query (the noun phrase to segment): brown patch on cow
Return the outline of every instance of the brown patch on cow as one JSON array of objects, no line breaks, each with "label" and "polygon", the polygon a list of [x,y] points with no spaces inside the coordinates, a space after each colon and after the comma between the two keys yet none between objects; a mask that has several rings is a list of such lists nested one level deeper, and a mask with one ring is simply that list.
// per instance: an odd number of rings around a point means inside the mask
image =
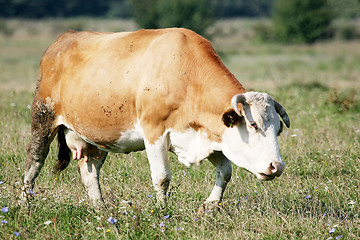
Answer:
[{"label": "brown patch on cow", "polygon": [[203,126],[199,123],[195,121],[191,122],[188,125],[196,131],[202,133],[206,133],[208,138],[212,141],[219,142],[221,141],[221,135],[217,134],[216,132],[210,131],[207,127]]},{"label": "brown patch on cow", "polygon": [[203,126],[197,122],[195,121],[192,122],[191,123],[190,121],[189,126],[192,128],[196,131],[199,131],[202,127],[203,129]]},{"label": "brown patch on cow", "polygon": [[175,29],[143,30],[127,33],[67,32],[48,48],[42,59],[39,74],[43,80],[38,83],[39,95],[44,99],[50,97],[54,103],[53,108],[56,116],[60,115],[64,117],[63,121],[71,126],[77,133],[99,145],[110,146],[120,138],[122,133],[129,129],[133,129],[135,124],[139,121],[146,138],[150,143],[154,143],[168,128],[180,132],[185,131],[190,127],[188,123],[197,123],[196,129],[207,133],[210,139],[219,139],[225,128],[221,118],[224,109],[230,106],[231,98],[236,94],[246,92],[243,87],[223,64],[208,41],[190,30]]},{"label": "brown patch on cow", "polygon": [[[189,127],[188,122],[196,122],[202,126],[206,126],[206,131],[212,140],[221,136],[224,129],[221,120],[223,109],[230,106],[231,99],[235,94],[246,92],[242,86],[222,63],[209,42],[205,39],[190,31],[182,29],[171,29],[153,41],[151,47],[149,47],[144,55],[144,59],[154,58],[154,56],[162,56],[159,59],[149,62],[142,68],[147,74],[149,81],[144,81],[146,87],[152,90],[151,92],[142,94],[139,102],[138,113],[141,117],[141,125],[150,143],[154,143],[163,134],[165,130],[170,128],[176,131],[183,132]],[[161,47],[168,42],[173,42],[165,48]],[[169,59],[163,57],[168,55]]]}]

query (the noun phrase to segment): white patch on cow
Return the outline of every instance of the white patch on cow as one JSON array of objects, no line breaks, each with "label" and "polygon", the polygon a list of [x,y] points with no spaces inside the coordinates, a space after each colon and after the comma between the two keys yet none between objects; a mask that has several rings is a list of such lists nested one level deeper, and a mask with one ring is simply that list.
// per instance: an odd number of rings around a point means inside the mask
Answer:
[{"label": "white patch on cow", "polygon": [[139,122],[135,124],[133,129],[126,130],[126,131],[121,133],[121,136],[114,146],[108,146],[113,150],[111,151],[125,153],[133,151],[143,150],[145,148],[144,139],[144,134]]},{"label": "white patch on cow", "polygon": [[212,192],[211,193],[207,199],[205,200],[208,202],[213,202],[220,201],[221,197],[222,198],[224,190],[225,190],[225,187],[220,187],[216,185],[213,188]]},{"label": "white patch on cow", "polygon": [[55,104],[50,97],[48,97],[44,100],[46,101],[45,105],[51,109],[53,109],[53,108]]},{"label": "white patch on cow", "polygon": [[56,120],[56,124],[57,126],[61,125],[65,125],[64,117],[62,115],[58,115]]},{"label": "white patch on cow", "polygon": [[171,172],[168,163],[169,138],[167,130],[161,137],[152,144],[150,144],[145,138],[145,145],[149,163],[150,165],[151,175],[154,187],[157,192],[157,197],[159,201],[165,204],[166,200],[166,192],[168,188],[171,178]]},{"label": "white patch on cow", "polygon": [[81,179],[84,187],[89,196],[90,200],[94,206],[99,206],[103,205],[103,201],[102,199],[101,192],[99,184],[99,175],[100,169],[106,157],[106,154],[103,154],[99,157],[89,157],[88,161],[85,159],[80,159],[78,162],[78,170],[81,176]]},{"label": "white patch on cow", "polygon": [[220,150],[219,143],[214,142],[210,141],[210,140],[205,132],[195,131],[194,129],[190,129],[184,132],[180,132],[170,131],[170,138],[171,150],[178,156],[178,160],[186,166],[189,167],[194,164],[198,165],[214,151]]},{"label": "white patch on cow", "polygon": [[62,115],[58,115],[56,121],[56,125],[58,126],[63,125],[68,128],[75,132],[73,129],[74,129],[72,125],[66,122],[63,116]]}]

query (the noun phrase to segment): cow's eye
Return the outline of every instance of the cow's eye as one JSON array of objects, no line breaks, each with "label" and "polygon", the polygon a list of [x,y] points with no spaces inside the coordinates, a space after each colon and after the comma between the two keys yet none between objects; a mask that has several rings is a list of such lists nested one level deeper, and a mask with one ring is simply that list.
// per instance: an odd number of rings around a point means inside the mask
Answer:
[{"label": "cow's eye", "polygon": [[258,130],[258,126],[256,122],[252,122],[250,123],[251,127],[255,128],[255,130]]}]

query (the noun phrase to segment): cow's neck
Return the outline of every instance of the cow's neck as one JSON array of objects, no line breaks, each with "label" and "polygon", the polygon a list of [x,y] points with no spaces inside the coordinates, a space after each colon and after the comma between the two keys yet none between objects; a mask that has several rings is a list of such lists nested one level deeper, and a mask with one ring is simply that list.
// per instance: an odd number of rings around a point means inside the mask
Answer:
[{"label": "cow's neck", "polygon": [[226,128],[221,119],[222,115],[227,109],[231,108],[231,99],[236,94],[243,93],[246,91],[239,82],[228,70],[225,66],[219,67],[217,63],[217,70],[210,74],[199,74],[202,75],[195,79],[201,83],[191,85],[195,86],[191,94],[193,98],[189,104],[191,105],[193,110],[190,116],[189,126],[196,130],[206,132],[211,140],[219,142],[223,132]]}]

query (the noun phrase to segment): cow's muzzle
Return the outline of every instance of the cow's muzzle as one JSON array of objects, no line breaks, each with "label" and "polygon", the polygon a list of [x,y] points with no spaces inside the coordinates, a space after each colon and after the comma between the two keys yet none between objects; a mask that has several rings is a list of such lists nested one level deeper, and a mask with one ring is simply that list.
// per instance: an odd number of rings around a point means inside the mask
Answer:
[{"label": "cow's muzzle", "polygon": [[279,177],[282,173],[285,168],[285,164],[282,162],[277,161],[275,162],[271,162],[268,168],[263,172],[257,174],[257,176],[260,180],[267,181],[273,180],[275,177]]}]

